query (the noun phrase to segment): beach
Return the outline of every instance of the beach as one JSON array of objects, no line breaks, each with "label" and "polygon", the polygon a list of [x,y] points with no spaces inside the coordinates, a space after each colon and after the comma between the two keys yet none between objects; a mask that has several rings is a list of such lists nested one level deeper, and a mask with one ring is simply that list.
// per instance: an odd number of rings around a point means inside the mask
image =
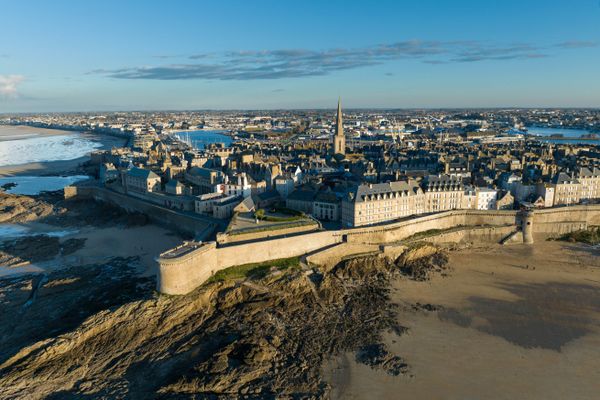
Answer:
[{"label": "beach", "polygon": [[[182,238],[171,230],[149,223],[147,219],[139,215],[127,214],[118,209],[105,205],[79,201],[63,201],[61,192],[46,194],[36,198],[0,193],[0,209],[10,210],[2,214],[0,229],[0,277],[11,275],[21,275],[32,272],[47,273],[62,269],[103,263],[115,257],[127,258],[134,257],[138,260],[136,273],[145,276],[154,276],[156,269],[155,257],[161,252],[174,247],[181,242]],[[79,243],[76,247],[65,245],[65,243]],[[13,243],[16,245],[6,247],[6,243]]]},{"label": "beach", "polygon": [[56,129],[50,129],[33,127],[21,125],[0,125],[0,142],[12,140],[21,140],[34,137],[43,136],[48,136],[68,134],[73,133],[72,131],[68,131]]},{"label": "beach", "polygon": [[[600,251],[581,244],[539,240],[535,245],[496,246],[450,252],[450,271],[447,277],[436,276],[429,282],[418,282],[402,279],[394,281],[391,300],[400,307],[397,323],[408,328],[408,332],[400,336],[388,332],[383,339],[391,352],[402,357],[409,366],[411,373],[400,376],[391,376],[356,362],[354,354],[348,353],[329,361],[323,372],[332,386],[332,398],[345,399],[395,398],[430,399],[434,398],[455,399],[508,399],[517,398],[540,399],[595,399],[600,391],[600,372],[597,367],[600,356]],[[412,307],[418,303],[429,307]]]},{"label": "beach", "polygon": [[[89,159],[89,151],[95,150],[109,149],[113,147],[121,147],[126,143],[125,139],[111,136],[54,129],[49,129],[24,126],[14,126],[0,125],[0,150],[9,146],[13,147],[20,153],[27,153],[26,141],[47,138],[49,143],[62,138],[73,138],[79,142],[88,144],[83,151],[83,155],[79,155],[82,150],[74,148],[75,155],[72,159],[68,154],[62,159],[47,161],[47,160],[8,164],[0,162],[0,177],[14,176],[45,175],[61,175],[77,173],[79,165]],[[33,148],[30,153],[39,153],[39,147],[44,151],[43,141],[38,148]],[[37,154],[21,154],[21,158],[29,156],[33,157]]]}]

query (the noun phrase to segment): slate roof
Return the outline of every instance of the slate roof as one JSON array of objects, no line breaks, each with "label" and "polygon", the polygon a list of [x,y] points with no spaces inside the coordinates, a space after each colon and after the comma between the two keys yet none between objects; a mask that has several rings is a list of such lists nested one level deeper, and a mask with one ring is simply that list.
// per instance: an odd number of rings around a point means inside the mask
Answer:
[{"label": "slate roof", "polygon": [[127,174],[130,176],[135,177],[146,179],[146,180],[150,178],[159,178],[159,176],[153,172],[152,171],[136,167],[134,167],[129,170],[128,170]]},{"label": "slate roof", "polygon": [[287,198],[288,200],[301,201],[313,201],[314,198],[316,194],[316,191],[306,190],[295,190],[289,194]]},{"label": "slate roof", "polygon": [[403,193],[406,195],[413,195],[420,189],[417,183],[413,181],[395,181],[393,182],[366,185],[366,184],[357,186],[355,190],[350,192],[351,195],[356,202],[363,202],[369,196],[384,194]]}]

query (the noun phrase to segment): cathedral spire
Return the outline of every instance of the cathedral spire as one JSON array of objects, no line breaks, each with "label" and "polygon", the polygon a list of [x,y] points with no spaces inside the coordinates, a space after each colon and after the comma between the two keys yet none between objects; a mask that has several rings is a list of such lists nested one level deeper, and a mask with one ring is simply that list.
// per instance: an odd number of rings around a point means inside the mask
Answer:
[{"label": "cathedral spire", "polygon": [[336,136],[344,136],[342,117],[341,101],[341,97],[338,98],[338,103],[336,121],[336,133],[335,131]]},{"label": "cathedral spire", "polygon": [[341,103],[341,96],[338,100],[338,105],[336,119],[335,134],[333,144],[333,154],[340,154],[345,155],[345,136],[343,128],[342,114]]}]

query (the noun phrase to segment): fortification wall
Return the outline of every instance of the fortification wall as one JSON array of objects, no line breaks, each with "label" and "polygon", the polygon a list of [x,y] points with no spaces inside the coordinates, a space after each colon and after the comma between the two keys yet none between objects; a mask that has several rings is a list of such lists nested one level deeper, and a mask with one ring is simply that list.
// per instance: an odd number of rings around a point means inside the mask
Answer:
[{"label": "fortification wall", "polygon": [[467,242],[482,243],[498,243],[516,230],[516,226],[508,225],[509,226],[489,227],[470,227],[449,232],[442,233],[428,237],[423,238],[422,240],[435,244],[441,244]]},{"label": "fortification wall", "polygon": [[329,269],[336,265],[344,256],[348,256],[368,253],[381,250],[379,245],[373,245],[357,243],[341,243],[335,246],[330,247],[306,257],[306,261],[310,264],[314,264]]},{"label": "fortification wall", "polygon": [[516,225],[518,222],[518,213],[515,211],[485,211],[455,210],[419,217],[412,217],[399,222],[377,226],[351,229],[346,229],[341,232],[347,236],[349,242],[372,243],[388,243],[403,240],[415,234],[426,231],[435,229],[442,230],[454,228],[458,226],[496,225],[501,226]]},{"label": "fortification wall", "polygon": [[[247,243],[226,245],[222,247],[193,251],[189,254],[200,253],[196,256],[181,256],[184,267],[177,265],[176,259],[169,259],[165,264],[163,257],[159,258],[159,274],[170,276],[159,278],[158,291],[169,294],[186,294],[189,288],[195,288],[207,280],[210,276],[218,271],[232,266],[303,255],[344,241],[356,245],[373,245],[403,240],[417,233],[433,229],[448,229],[473,223],[478,224],[503,224],[502,228],[497,230],[489,229],[476,233],[459,233],[454,236],[468,237],[472,240],[500,240],[505,231],[505,235],[516,228],[515,223],[516,212],[487,213],[483,212],[451,211],[415,218],[410,218],[396,223],[378,226],[336,231],[320,231],[288,237]],[[447,241],[456,240],[450,236],[441,236],[437,241]],[[183,271],[190,268],[195,270],[187,274]]]},{"label": "fortification wall", "polygon": [[549,228],[544,227],[544,225],[562,222],[585,222],[589,225],[600,225],[600,205],[588,205],[586,206],[579,206],[561,207],[536,210],[534,213],[534,231],[545,231]]},{"label": "fortification wall", "polygon": [[[263,239],[268,239],[271,237],[277,237],[304,232],[312,232],[319,229],[319,225],[316,223],[310,223],[310,224],[279,229],[275,229],[260,231],[245,233],[233,234],[222,233],[217,235],[217,242],[220,244],[224,244],[242,242]],[[265,229],[270,226],[265,225]],[[285,224],[281,224],[281,226],[285,226]]]},{"label": "fortification wall", "polygon": [[64,194],[65,198],[92,199],[96,201],[109,203],[130,212],[137,212],[146,214],[153,222],[169,226],[176,230],[197,236],[206,237],[211,234],[215,227],[214,225],[208,222],[189,215],[182,214],[177,211],[168,209],[142,200],[134,197],[122,194],[103,188],[95,186],[72,186],[65,188]]},{"label": "fortification wall", "polygon": [[162,257],[159,266],[157,282],[157,288],[161,293],[178,295],[189,293],[206,281],[217,271],[217,254],[215,242],[211,242],[202,245],[199,249],[174,258]]},{"label": "fortification wall", "polygon": [[[215,272],[232,266],[302,255],[346,241],[352,248],[363,245],[367,248],[380,244],[397,242],[409,238],[414,234],[434,229],[445,230],[453,230],[421,239],[436,243],[443,243],[464,241],[481,242],[499,242],[504,238],[521,228],[521,214],[516,211],[484,211],[456,210],[412,218],[390,224],[362,228],[315,232],[288,237],[227,246],[217,248],[212,244],[193,251],[181,257],[167,259],[159,257],[159,278],[158,291],[170,294],[185,294],[202,284]],[[536,210],[533,215],[533,231],[537,233],[563,233],[581,228],[600,220],[600,206],[579,206],[566,209]],[[341,251],[344,247],[340,246],[328,252],[332,254]],[[326,257],[328,263],[331,263],[330,257]],[[523,238],[521,234],[513,238]],[[452,229],[463,226],[464,229]]]},{"label": "fortification wall", "polygon": [[216,251],[217,255],[217,264],[216,266],[218,270],[241,264],[260,262],[276,259],[286,258],[303,255],[318,249],[342,242],[342,236],[335,231],[322,231],[307,234],[289,237],[230,246],[218,248]]}]

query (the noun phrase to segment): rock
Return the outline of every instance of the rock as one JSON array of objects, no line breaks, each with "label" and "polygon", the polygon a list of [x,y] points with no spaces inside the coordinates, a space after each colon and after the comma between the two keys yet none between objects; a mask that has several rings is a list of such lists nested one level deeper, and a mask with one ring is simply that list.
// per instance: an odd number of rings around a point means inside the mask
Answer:
[{"label": "rock", "polygon": [[[149,295],[153,281],[145,281],[128,273],[136,260],[114,260],[103,265],[49,273],[48,284],[40,286],[37,298],[28,308],[26,318],[18,311],[29,296],[32,280],[0,281],[2,312],[0,318],[0,398],[45,397],[58,393],[66,397],[139,398],[160,397],[237,398],[327,398],[329,388],[322,380],[322,365],[332,356],[354,351],[361,362],[392,375],[404,374],[408,369],[402,358],[389,352],[382,344],[382,334],[388,330],[402,336],[407,330],[397,323],[398,308],[389,302],[390,280],[398,272],[400,265],[382,257],[372,256],[345,261],[320,276],[317,286],[298,271],[291,270],[262,282],[268,290],[260,291],[233,283],[217,283],[205,286],[186,296]],[[432,253],[420,258],[405,259],[407,264],[438,254]]]},{"label": "rock", "polygon": [[434,273],[441,273],[447,268],[448,258],[446,253],[432,245],[425,244],[406,251],[396,260],[396,265],[399,266],[402,273],[417,281],[424,281],[429,280]]},{"label": "rock", "polygon": [[33,221],[51,215],[53,212],[53,206],[47,202],[30,197],[10,194],[0,191],[0,223],[19,223]]}]

